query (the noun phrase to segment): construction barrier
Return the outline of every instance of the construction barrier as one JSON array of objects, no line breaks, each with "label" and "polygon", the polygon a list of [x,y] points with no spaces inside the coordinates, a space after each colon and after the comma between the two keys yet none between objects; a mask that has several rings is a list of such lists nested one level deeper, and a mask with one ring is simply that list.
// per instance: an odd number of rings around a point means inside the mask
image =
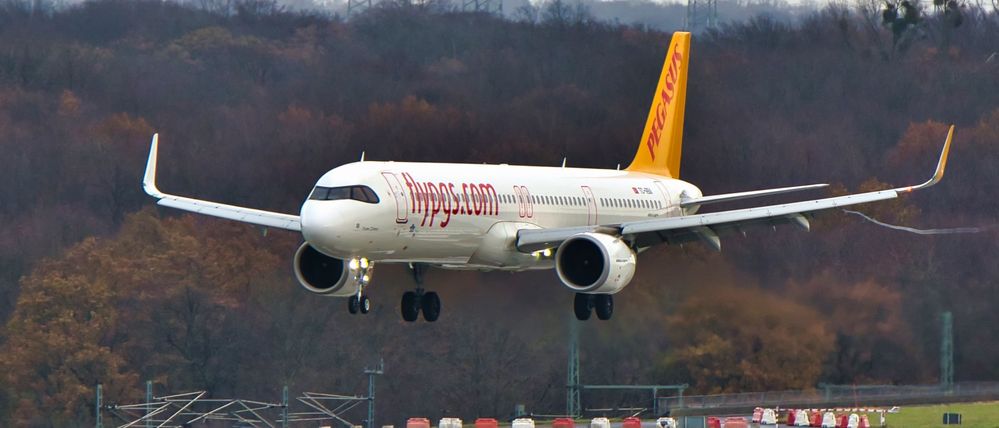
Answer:
[{"label": "construction barrier", "polygon": [[722,428],[721,423],[721,421],[716,417],[708,417],[706,421],[706,428]]},{"label": "construction barrier", "polygon": [[535,428],[535,423],[533,419],[529,418],[516,418],[512,423],[511,428]]},{"label": "construction barrier", "polygon": [[622,428],[641,428],[641,420],[636,417],[628,417],[623,420],[622,424]]},{"label": "construction barrier", "polygon": [[824,412],[822,420],[821,428],[838,428],[837,426],[836,415],[832,412]]},{"label": "construction barrier", "polygon": [[759,407],[755,407],[753,411],[752,416],[752,423],[757,423],[757,424],[761,422],[763,414],[763,408]]},{"label": "construction barrier", "polygon": [[785,419],[785,424],[788,426],[795,426],[797,411],[797,410],[792,409],[787,412],[787,415]]},{"label": "construction barrier", "polygon": [[868,416],[865,413],[864,415],[860,415],[860,420],[858,428],[870,428],[870,424]]},{"label": "construction barrier", "polygon": [[438,428],[462,428],[463,422],[460,418],[445,417],[439,420]]},{"label": "construction barrier", "polygon": [[761,418],[759,423],[762,425],[776,425],[778,421],[777,420],[777,415],[774,409],[767,408],[763,410]]},{"label": "construction barrier", "polygon": [[406,428],[431,428],[430,420],[426,418],[408,418]]},{"label": "construction barrier", "polygon": [[810,418],[807,411],[802,409],[797,410],[796,422],[796,426],[801,427],[806,427],[810,426]]},{"label": "construction barrier", "polygon": [[611,428],[611,425],[609,419],[605,417],[598,417],[592,419],[590,424],[590,428]]},{"label": "construction barrier", "polygon": [[674,418],[670,417],[662,417],[657,419],[656,423],[659,428],[677,428],[678,426],[677,422]]},{"label": "construction barrier", "polygon": [[859,428],[860,423],[860,419],[859,415],[855,413],[851,413],[848,418],[847,424],[847,428]]},{"label": "construction barrier", "polygon": [[552,423],[552,428],[575,428],[575,421],[571,418],[556,418]]},{"label": "construction barrier", "polygon": [[749,423],[745,419],[737,417],[730,417],[725,419],[724,423],[722,424],[722,428],[750,428]]},{"label": "construction barrier", "polygon": [[479,418],[475,420],[474,428],[498,428],[498,420],[491,418]]},{"label": "construction barrier", "polygon": [[821,412],[817,411],[813,411],[810,415],[810,422],[809,426],[811,427],[818,428],[822,426],[823,416]]}]

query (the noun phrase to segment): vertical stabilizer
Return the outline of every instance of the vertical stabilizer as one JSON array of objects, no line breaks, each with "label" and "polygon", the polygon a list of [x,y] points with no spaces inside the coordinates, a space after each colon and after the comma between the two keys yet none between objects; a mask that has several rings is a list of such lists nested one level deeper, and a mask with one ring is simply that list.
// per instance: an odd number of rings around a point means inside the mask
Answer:
[{"label": "vertical stabilizer", "polygon": [[691,34],[687,32],[675,32],[671,41],[638,149],[634,159],[626,169],[678,178],[680,165],[684,114]]}]

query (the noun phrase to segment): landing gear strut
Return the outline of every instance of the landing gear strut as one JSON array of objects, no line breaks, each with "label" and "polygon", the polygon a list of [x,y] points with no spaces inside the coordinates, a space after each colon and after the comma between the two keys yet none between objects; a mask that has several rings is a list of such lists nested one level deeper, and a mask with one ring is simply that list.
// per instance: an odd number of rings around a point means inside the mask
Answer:
[{"label": "landing gear strut", "polygon": [[608,320],[612,317],[613,311],[613,296],[608,294],[593,294],[575,293],[573,308],[577,320],[584,321],[589,319],[592,312],[596,312],[598,320]]},{"label": "landing gear strut", "polygon": [[428,322],[434,322],[439,318],[441,310],[441,302],[437,293],[433,292],[427,292],[422,288],[423,278],[428,267],[426,264],[418,263],[410,263],[410,269],[417,286],[416,291],[407,291],[403,294],[400,307],[403,320],[409,322],[415,322],[418,318],[421,311],[424,319]]}]

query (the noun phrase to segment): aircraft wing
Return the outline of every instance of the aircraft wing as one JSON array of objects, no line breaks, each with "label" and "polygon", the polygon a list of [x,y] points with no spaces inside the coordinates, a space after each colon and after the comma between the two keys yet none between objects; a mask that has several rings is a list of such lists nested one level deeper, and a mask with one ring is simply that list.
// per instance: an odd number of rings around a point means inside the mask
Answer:
[{"label": "aircraft wing", "polygon": [[[920,185],[806,201],[693,215],[626,222],[621,224],[547,229],[525,229],[518,231],[516,247],[523,252],[531,252],[558,246],[561,242],[578,233],[589,232],[607,233],[628,238],[639,248],[651,246],[659,243],[676,244],[693,241],[703,241],[720,250],[719,234],[744,231],[749,227],[762,225],[795,224],[807,230],[809,226],[808,217],[820,211],[853,205],[896,198],[902,194],[929,187],[939,182],[943,176],[954,130],[953,124],[949,131],[934,174],[930,179]],[[799,186],[794,188],[774,189],[790,191],[806,188],[810,186]]]},{"label": "aircraft wing", "polygon": [[297,231],[301,230],[300,220],[299,216],[260,210],[172,195],[161,192],[157,187],[155,183],[158,151],[158,134],[153,134],[150,151],[143,182],[143,190],[151,196],[158,199],[158,204],[164,206],[207,215],[259,225]]}]

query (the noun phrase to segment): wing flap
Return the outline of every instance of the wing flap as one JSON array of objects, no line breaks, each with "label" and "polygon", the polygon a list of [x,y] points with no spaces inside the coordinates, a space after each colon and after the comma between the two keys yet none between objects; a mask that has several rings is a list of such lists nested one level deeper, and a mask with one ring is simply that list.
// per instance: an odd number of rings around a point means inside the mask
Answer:
[{"label": "wing flap", "polygon": [[687,207],[695,205],[703,205],[715,203],[727,202],[751,198],[770,196],[793,192],[823,188],[828,186],[828,184],[813,184],[807,185],[761,190],[723,194],[707,196],[706,197],[682,199],[680,203],[680,207]]}]

